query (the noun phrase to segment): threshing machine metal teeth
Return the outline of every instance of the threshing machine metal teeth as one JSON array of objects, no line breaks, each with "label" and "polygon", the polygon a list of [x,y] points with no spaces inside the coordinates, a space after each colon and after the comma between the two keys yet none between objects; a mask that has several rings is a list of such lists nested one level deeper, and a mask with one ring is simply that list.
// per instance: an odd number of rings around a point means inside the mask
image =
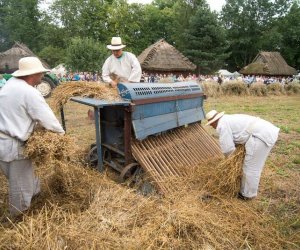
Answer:
[{"label": "threshing machine metal teeth", "polygon": [[149,137],[142,141],[134,140],[132,146],[133,155],[143,168],[150,176],[156,184],[159,190],[163,193],[172,192],[176,191],[176,185],[170,186],[170,180],[173,180],[179,177],[183,177],[187,175],[188,168],[196,166],[213,158],[223,157],[218,144],[199,123],[195,123],[186,127],[181,127],[160,135]]}]

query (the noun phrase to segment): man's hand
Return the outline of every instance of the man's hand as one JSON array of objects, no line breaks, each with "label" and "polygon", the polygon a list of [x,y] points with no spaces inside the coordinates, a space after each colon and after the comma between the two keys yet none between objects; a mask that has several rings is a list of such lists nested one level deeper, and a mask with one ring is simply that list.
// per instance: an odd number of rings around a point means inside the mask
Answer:
[{"label": "man's hand", "polygon": [[114,88],[116,88],[118,83],[116,80],[112,80],[110,83],[110,85]]}]

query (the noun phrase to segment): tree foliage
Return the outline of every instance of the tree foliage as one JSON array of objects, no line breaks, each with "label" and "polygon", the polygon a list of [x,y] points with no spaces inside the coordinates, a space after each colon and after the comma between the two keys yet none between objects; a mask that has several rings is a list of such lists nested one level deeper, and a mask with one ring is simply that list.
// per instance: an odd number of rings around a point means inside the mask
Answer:
[{"label": "tree foliage", "polygon": [[107,50],[104,45],[90,38],[73,38],[70,43],[67,49],[66,54],[66,66],[74,71],[95,71],[93,72],[99,71],[104,61],[107,56]]},{"label": "tree foliage", "polygon": [[230,55],[224,51],[226,51],[228,47],[225,35],[225,31],[218,22],[216,14],[211,12],[206,4],[202,4],[204,5],[198,7],[197,11],[190,21],[189,26],[186,32],[184,32],[184,37],[185,47],[184,52],[198,67],[199,72],[206,74],[211,73],[219,69],[224,66],[224,61]]},{"label": "tree foliage", "polygon": [[268,0],[227,0],[225,5],[222,10],[221,17],[222,15],[222,22],[227,31],[228,39],[230,43],[230,49],[231,55],[228,61],[229,67],[231,69],[240,69],[251,62],[259,51],[263,49],[265,50],[274,49],[274,43],[264,43],[265,36],[270,30],[274,31],[271,33],[274,34],[276,29],[272,29],[274,22],[285,14],[285,10],[287,9],[291,2],[290,0],[278,0],[274,1]]},{"label": "tree foliage", "polygon": [[278,22],[278,30],[281,35],[281,45],[280,49],[283,55],[284,54],[287,61],[290,65],[299,69],[300,69],[300,3],[295,1],[287,15]]},{"label": "tree foliage", "polygon": [[[24,43],[32,50],[52,65],[67,59],[70,64],[75,68],[95,70],[97,64],[97,70],[101,67],[101,56],[109,52],[102,46],[109,43],[112,36],[122,36],[123,42],[127,45],[126,49],[138,55],[146,48],[158,40],[164,38],[191,59],[198,67],[201,73],[211,72],[220,67],[224,67],[232,71],[238,70],[252,61],[260,50],[279,51],[290,65],[300,69],[299,26],[299,0],[227,0],[219,16],[211,12],[205,0],[155,0],[150,4],[130,4],[125,0],[54,0],[50,7],[43,10],[39,8],[39,0],[0,0],[0,51],[7,49],[16,41]],[[83,52],[89,54],[93,50],[100,58],[92,57],[82,58],[82,53],[77,54],[76,50],[83,51],[83,46],[89,46]],[[96,52],[93,44],[99,46],[100,53]],[[80,41],[85,44],[81,46],[76,41]],[[82,61],[88,64],[83,67]],[[77,55],[77,59],[72,54]]]},{"label": "tree foliage", "polygon": [[43,48],[38,54],[39,57],[48,63],[48,65],[52,68],[56,66],[61,63],[64,63],[66,59],[65,54],[65,49],[60,48],[58,47],[54,47],[50,45],[48,46]]},{"label": "tree foliage", "polygon": [[3,0],[0,2],[1,10],[1,34],[2,42],[8,45],[12,45],[14,41],[18,41],[30,46],[33,51],[37,51],[41,49],[42,45],[40,42],[40,37],[42,33],[42,27],[39,21],[41,17],[41,14],[38,8],[38,0]]}]

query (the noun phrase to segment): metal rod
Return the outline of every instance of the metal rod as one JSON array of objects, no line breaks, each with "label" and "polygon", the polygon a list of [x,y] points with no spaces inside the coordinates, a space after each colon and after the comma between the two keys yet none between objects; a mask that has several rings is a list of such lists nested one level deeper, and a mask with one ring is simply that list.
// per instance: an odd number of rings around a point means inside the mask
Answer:
[{"label": "metal rod", "polygon": [[127,165],[133,162],[131,147],[131,112],[130,108],[126,109],[125,107],[124,112],[124,142],[125,160],[125,165]]},{"label": "metal rod", "polygon": [[96,141],[97,149],[98,163],[97,167],[100,172],[102,172],[104,170],[103,165],[102,152],[101,137],[100,112],[100,108],[94,107],[95,126],[96,134]]},{"label": "metal rod", "polygon": [[63,105],[62,104],[60,108],[60,112],[61,118],[62,126],[65,132],[66,132],[65,118]]},{"label": "metal rod", "polygon": [[123,151],[122,151],[108,144],[101,143],[103,144],[101,145],[111,150],[111,151],[115,151],[114,152],[119,154],[123,156],[124,158],[125,154]]}]

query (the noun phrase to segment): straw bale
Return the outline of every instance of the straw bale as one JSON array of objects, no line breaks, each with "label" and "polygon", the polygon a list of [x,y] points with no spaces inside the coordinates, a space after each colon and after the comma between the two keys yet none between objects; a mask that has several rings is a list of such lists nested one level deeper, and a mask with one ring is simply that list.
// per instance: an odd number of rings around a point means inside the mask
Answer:
[{"label": "straw bale", "polygon": [[226,95],[236,95],[241,96],[248,95],[248,90],[247,85],[240,81],[229,81],[231,82],[227,82],[221,85],[222,89],[222,92]]},{"label": "straw bale", "polygon": [[300,84],[298,83],[291,83],[287,84],[284,86],[286,93],[290,95],[293,94],[299,94],[300,92]]},{"label": "straw bale", "polygon": [[249,89],[251,95],[256,96],[267,96],[268,93],[266,85],[262,83],[254,83],[253,85],[252,83]]},{"label": "straw bale", "polygon": [[66,82],[62,84],[55,88],[52,94],[51,102],[50,104],[52,108],[56,111],[60,110],[61,106],[68,102],[71,97],[77,96],[94,98],[103,99],[109,101],[120,101],[122,100],[116,88],[112,88],[103,83],[91,82],[86,82],[79,81],[75,82]]},{"label": "straw bale", "polygon": [[203,87],[204,93],[209,97],[218,97],[222,95],[223,94],[221,86],[217,83],[213,81],[209,81],[207,82],[203,82],[201,83]]},{"label": "straw bale", "polygon": [[279,83],[272,83],[267,86],[268,94],[273,95],[280,95],[285,94],[285,91],[284,86]]}]

